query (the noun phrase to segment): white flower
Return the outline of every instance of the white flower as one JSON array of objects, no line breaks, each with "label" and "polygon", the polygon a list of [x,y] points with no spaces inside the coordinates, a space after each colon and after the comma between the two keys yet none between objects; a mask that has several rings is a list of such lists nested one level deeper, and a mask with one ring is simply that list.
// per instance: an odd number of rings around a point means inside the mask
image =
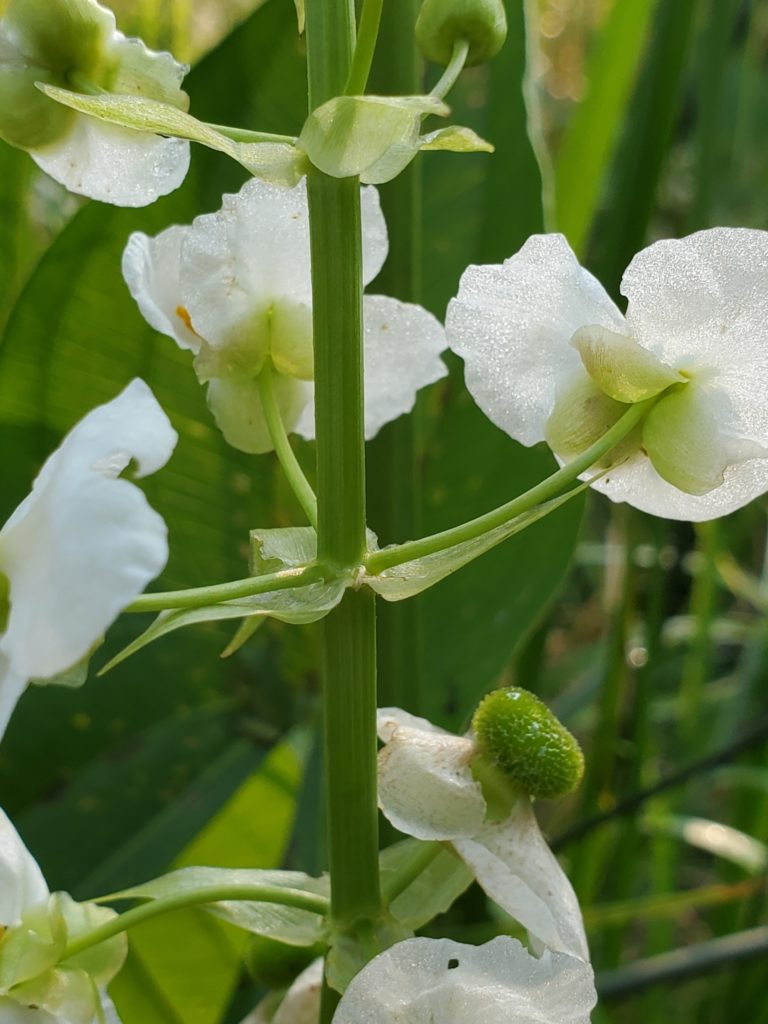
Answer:
[{"label": "white flower", "polygon": [[547,949],[588,960],[588,949],[579,906],[572,888],[540,832],[529,799],[521,794],[509,818],[500,822],[486,821],[486,805],[480,785],[472,774],[470,763],[477,750],[471,738],[448,733],[395,707],[379,710],[378,732],[385,745],[379,753],[379,807],[396,829],[417,839],[448,841],[468,866],[487,895],[528,930],[535,952]]},{"label": "white flower", "polygon": [[143,206],[179,187],[189,167],[189,143],[110,125],[56,103],[37,89],[36,82],[77,90],[81,89],[156,99],[186,111],[189,99],[179,86],[188,68],[176,62],[170,54],[151,51],[139,39],[129,39],[117,30],[113,12],[93,0],[10,0],[0,26],[0,137],[28,151],[41,168],[72,191],[121,206]]},{"label": "white flower", "polygon": [[[194,353],[194,365],[200,381],[208,384],[208,403],[229,444],[248,452],[265,452],[274,448],[262,411],[258,378],[265,366],[273,371],[277,402],[287,430],[314,438],[312,303],[308,210],[305,181],[289,190],[250,179],[238,194],[225,196],[220,212],[198,217],[191,226],[170,228],[153,239],[139,232],[131,236],[123,257],[123,275],[147,322]],[[387,422],[412,409],[417,390],[447,373],[439,354],[445,346],[443,329],[437,320],[419,306],[380,296],[364,297],[365,342],[365,434],[369,439]],[[362,189],[363,279],[368,284],[380,270],[387,253],[386,229],[375,188]]]},{"label": "white flower", "polygon": [[562,235],[536,235],[501,266],[469,266],[449,307],[446,330],[450,347],[465,359],[467,386],[481,409],[502,429],[527,446],[546,439],[564,462],[589,446],[633,403],[661,394],[640,428],[619,447],[612,470],[593,485],[611,498],[661,516],[697,521],[718,517],[744,505],[768,488],[768,288],[768,232],[720,228],[655,243],[633,258],[620,287],[629,304],[624,317],[596,279],[580,266]]},{"label": "white flower", "polygon": [[477,948],[447,939],[414,938],[398,943],[372,960],[351,982],[333,1018],[333,1024],[468,1024],[587,1024],[596,999],[592,970],[586,962],[563,953],[547,951],[539,959],[530,955],[518,941],[502,935]]},{"label": "white flower", "polygon": [[59,959],[68,938],[114,916],[114,912],[91,904],[77,904],[61,893],[51,897],[39,867],[4,812],[0,808],[0,1020],[5,1024],[120,1024],[114,1005],[106,994],[105,987],[122,965],[128,948],[123,934],[97,947],[94,957],[85,952],[59,966]]},{"label": "white flower", "polygon": [[118,476],[135,459],[138,477],[153,473],[167,462],[178,437],[145,382],[135,379],[114,400],[91,411],[72,430],[44,464],[29,495],[0,530],[0,736],[21,693],[29,680],[45,680],[66,671],[85,658],[117,615],[164,568],[168,553],[166,525],[136,486]]}]

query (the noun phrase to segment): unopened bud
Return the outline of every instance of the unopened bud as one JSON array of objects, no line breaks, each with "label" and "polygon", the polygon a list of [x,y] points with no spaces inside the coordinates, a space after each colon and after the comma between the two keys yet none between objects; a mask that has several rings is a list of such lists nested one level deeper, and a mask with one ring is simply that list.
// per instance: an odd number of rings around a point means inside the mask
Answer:
[{"label": "unopened bud", "polygon": [[465,40],[470,45],[466,66],[479,64],[491,59],[499,52],[506,38],[507,24],[503,0],[424,0],[416,24],[416,38],[420,49],[425,58],[446,67],[451,59],[455,44]]}]

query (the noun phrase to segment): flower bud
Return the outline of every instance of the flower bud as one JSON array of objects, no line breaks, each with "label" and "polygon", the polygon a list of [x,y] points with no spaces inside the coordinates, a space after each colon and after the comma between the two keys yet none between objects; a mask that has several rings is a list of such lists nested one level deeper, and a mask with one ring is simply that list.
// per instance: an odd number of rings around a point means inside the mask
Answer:
[{"label": "flower bud", "polygon": [[502,773],[528,795],[548,799],[563,796],[575,788],[583,775],[584,761],[582,752],[575,738],[558,720],[544,703],[528,691],[515,687],[494,691],[485,697],[475,712],[472,723],[479,751],[495,764]]},{"label": "flower bud", "polygon": [[299,974],[314,960],[323,954],[324,948],[318,944],[311,946],[296,946],[287,944],[267,936],[255,935],[251,938],[245,953],[245,962],[249,973],[256,982],[270,989],[282,989],[288,987]]},{"label": "flower bud", "polygon": [[465,40],[469,43],[469,51],[465,66],[477,65],[491,59],[499,52],[506,38],[507,24],[503,0],[424,0],[416,24],[416,39],[423,56],[427,59],[446,67],[449,63],[456,43]]}]

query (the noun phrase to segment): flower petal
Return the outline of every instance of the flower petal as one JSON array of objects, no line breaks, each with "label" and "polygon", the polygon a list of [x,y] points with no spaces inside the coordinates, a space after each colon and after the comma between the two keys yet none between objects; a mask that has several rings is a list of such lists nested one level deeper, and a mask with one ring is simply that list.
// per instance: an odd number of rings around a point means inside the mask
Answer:
[{"label": "flower petal", "polygon": [[129,207],[145,206],[178,188],[185,178],[190,163],[190,147],[188,142],[177,139],[167,139],[107,124],[84,115],[78,115],[73,120],[71,130],[48,146],[31,151],[31,155],[40,168],[71,191],[104,202]]},{"label": "flower petal", "polygon": [[0,808],[0,928],[12,927],[20,924],[23,913],[27,908],[47,900],[49,891],[39,867],[19,836],[15,828],[4,812]]},{"label": "flower petal", "polygon": [[316,1024],[319,1016],[320,996],[323,979],[323,960],[317,959],[301,973],[290,988],[272,1020],[272,1024]]},{"label": "flower petal", "polygon": [[485,814],[485,804],[480,786],[472,775],[469,762],[475,748],[471,740],[437,730],[423,720],[411,717],[405,718],[399,709],[387,709],[379,715],[379,733],[388,739],[379,754],[379,806],[391,824],[401,832],[423,840],[440,840],[474,836],[481,828]]},{"label": "flower petal", "polygon": [[768,232],[734,228],[719,228],[696,233],[680,240],[667,240],[655,243],[634,257],[624,276],[621,289],[629,301],[627,319],[636,340],[666,363],[724,391],[729,397],[731,422],[723,425],[730,435],[768,442],[768,403],[764,402],[768,386],[768,291],[764,285],[768,277]]},{"label": "flower petal", "polygon": [[174,339],[181,348],[198,352],[202,341],[193,328],[191,319],[182,301],[180,280],[181,250],[183,240],[190,229],[186,227],[173,226],[153,238],[136,231],[130,236],[122,257],[122,273],[130,291],[146,321],[157,331]]},{"label": "flower petal", "polygon": [[[239,450],[256,454],[271,451],[274,447],[270,433],[265,420],[256,379],[233,375],[228,377],[212,379],[208,386],[207,400],[218,426],[228,443]],[[274,374],[274,388],[278,406],[287,431],[291,431],[311,399],[312,385],[283,375]]]},{"label": "flower petal", "polygon": [[2,739],[16,704],[26,689],[27,679],[14,671],[7,656],[0,649],[0,739]]},{"label": "flower petal", "polygon": [[450,348],[465,360],[465,376],[468,389],[481,409],[497,426],[527,446],[543,440],[546,422],[554,406],[557,386],[580,366],[578,354],[567,344],[577,329],[591,323],[619,332],[625,331],[624,319],[599,282],[579,264],[564,237],[556,234],[532,236],[518,253],[499,266],[470,266],[462,276],[458,296],[449,304],[445,328]]},{"label": "flower petal", "polygon": [[[446,345],[444,331],[438,320],[420,306],[381,296],[364,296],[364,322],[365,438],[370,439],[376,435],[383,425],[412,410],[419,390],[447,375],[447,369],[440,356]],[[315,437],[314,406],[314,402],[308,404],[295,430],[302,436],[310,440]]]},{"label": "flower petal", "polygon": [[178,437],[145,382],[136,379],[113,401],[92,410],[71,432],[44,465],[33,486],[32,492],[0,531],[0,564],[10,583],[11,605],[7,629],[0,643],[15,672],[27,678],[47,678],[66,669],[84,657],[121,610],[164,568],[168,551],[165,524],[136,486],[117,477],[135,459],[139,476],[152,473],[167,462]]},{"label": "flower petal", "polygon": [[588,949],[579,905],[570,883],[542,835],[529,800],[521,797],[509,818],[501,823],[485,823],[473,838],[453,840],[454,848],[473,872],[478,882],[490,898],[524,926],[534,940],[536,949],[546,948],[588,960]]},{"label": "flower petal", "polygon": [[464,1024],[468,1021],[486,1024],[587,1024],[596,999],[592,970],[587,963],[563,954],[547,952],[539,960],[531,956],[519,942],[506,936],[500,936],[477,948],[447,939],[414,938],[398,943],[372,960],[351,982],[334,1016],[332,1024],[431,1024]]},{"label": "flower petal", "polygon": [[594,382],[605,394],[621,403],[635,403],[658,394],[673,384],[685,381],[684,377],[675,370],[663,363],[633,339],[603,327],[592,325],[578,329],[570,342],[578,352],[587,371]]}]

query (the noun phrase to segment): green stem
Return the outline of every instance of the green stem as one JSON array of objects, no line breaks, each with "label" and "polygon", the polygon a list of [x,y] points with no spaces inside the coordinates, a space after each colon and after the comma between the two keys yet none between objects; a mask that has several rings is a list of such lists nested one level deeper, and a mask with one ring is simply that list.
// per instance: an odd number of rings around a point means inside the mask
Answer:
[{"label": "green stem", "polygon": [[444,99],[453,87],[464,68],[469,53],[470,43],[465,40],[457,40],[454,45],[450,61],[439,80],[429,93],[440,99]]},{"label": "green stem", "polygon": [[501,506],[461,525],[424,538],[389,547],[369,555],[366,561],[367,572],[373,574],[414,559],[445,550],[465,541],[476,538],[557,495],[598,462],[638,425],[660,396],[656,396],[630,406],[613,427],[588,449],[552,475],[529,490]]},{"label": "green stem", "polygon": [[69,942],[61,959],[68,959],[149,919],[180,908],[226,901],[250,901],[280,904],[323,916],[329,912],[329,902],[324,896],[296,889],[264,884],[231,884],[203,886],[193,891],[183,892],[148,902],[129,910],[78,936]]},{"label": "green stem", "polygon": [[206,126],[234,141],[247,143],[251,142],[256,143],[267,142],[276,143],[295,144],[298,138],[294,136],[277,134],[246,129],[234,126],[214,124],[215,123],[203,122]]},{"label": "green stem", "polygon": [[291,487],[312,526],[317,528],[317,499],[295,455],[285,428],[275,393],[274,377],[271,363],[268,359],[258,378],[258,388],[267,425],[276,453]]},{"label": "green stem", "polygon": [[363,0],[363,4],[358,29],[358,33],[352,63],[344,89],[344,95],[360,95],[365,92],[370,72],[377,41],[383,5],[383,0]]},{"label": "green stem", "polygon": [[310,565],[287,569],[277,572],[211,586],[166,592],[150,593],[140,596],[126,608],[125,612],[138,613],[160,611],[170,609],[195,608],[270,592],[299,587],[328,580],[334,575],[327,566],[318,563]]},{"label": "green stem", "polygon": [[[313,169],[308,176],[312,263],[318,513],[318,557],[332,566],[350,567],[361,564],[366,548],[365,461],[363,421],[362,298],[362,253],[359,179],[333,179]],[[332,918],[340,927],[349,927],[379,917],[381,905],[378,860],[378,818],[376,800],[376,670],[374,594],[368,590],[349,591],[338,607],[324,619],[322,670]],[[350,0],[307,0],[306,19],[310,110],[342,92],[350,70],[354,38],[354,8]],[[334,1000],[327,995],[323,1002],[323,1020],[329,1020]]]}]

